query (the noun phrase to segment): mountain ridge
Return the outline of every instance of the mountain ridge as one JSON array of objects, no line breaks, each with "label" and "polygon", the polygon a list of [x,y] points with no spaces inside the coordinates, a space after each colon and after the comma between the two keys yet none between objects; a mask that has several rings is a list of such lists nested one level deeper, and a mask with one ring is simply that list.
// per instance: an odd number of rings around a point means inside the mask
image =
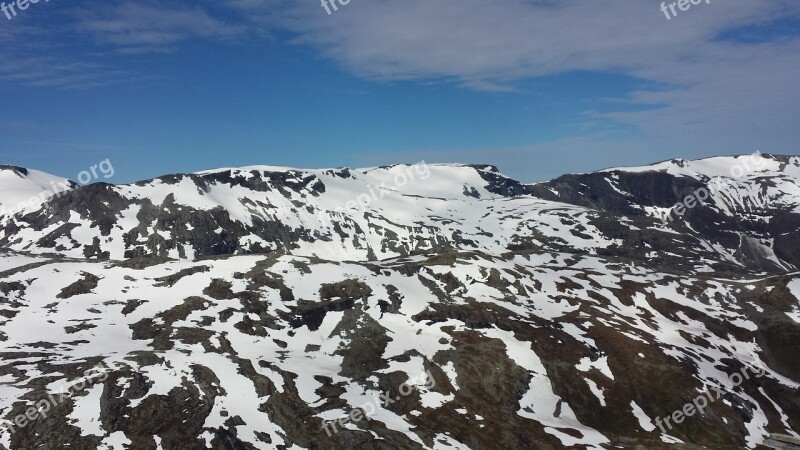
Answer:
[{"label": "mountain ridge", "polygon": [[[759,155],[767,171],[753,171],[738,179],[727,176],[725,189],[719,188],[719,173],[692,175],[685,167],[741,164],[746,157],[714,158],[692,162],[674,160],[636,168],[614,168],[592,173],[565,175],[545,183],[525,184],[501,174],[494,165],[436,164],[398,165],[359,169],[298,169],[270,166],[216,169],[194,173],[168,175],[125,185],[99,183],[73,189],[37,209],[33,207],[11,217],[0,216],[0,244],[16,250],[115,260],[149,256],[183,258],[225,254],[280,252],[342,260],[375,260],[444,249],[503,251],[530,248],[571,249],[578,252],[642,253],[632,248],[637,243],[665,252],[670,233],[676,230],[682,235],[678,255],[709,255],[718,270],[733,263],[756,272],[780,273],[800,266],[796,229],[800,221],[800,161],[799,157]],[[659,223],[675,204],[700,189],[711,190],[711,200],[667,225]],[[489,207],[489,216],[474,217],[475,209]],[[765,198],[779,205],[775,209],[763,204]],[[458,224],[478,224],[461,229]],[[780,179],[780,187],[769,186]],[[565,225],[573,230],[562,234]],[[90,231],[100,229],[100,237]]]}]

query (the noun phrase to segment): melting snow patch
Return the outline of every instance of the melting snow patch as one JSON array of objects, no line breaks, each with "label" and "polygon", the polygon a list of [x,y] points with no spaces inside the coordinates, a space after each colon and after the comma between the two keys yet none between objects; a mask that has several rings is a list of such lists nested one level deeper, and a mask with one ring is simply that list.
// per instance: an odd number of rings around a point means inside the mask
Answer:
[{"label": "melting snow patch", "polygon": [[89,435],[104,436],[105,434],[100,425],[99,417],[101,416],[100,401],[104,386],[101,384],[96,384],[87,390],[88,394],[82,397],[76,397],[73,411],[68,416],[73,425],[81,429],[81,436]]},{"label": "melting snow patch", "polygon": [[111,434],[104,439],[100,444],[99,449],[102,450],[122,450],[129,449],[131,442],[125,435],[123,431],[118,431]]},{"label": "melting snow patch", "polygon": [[641,428],[647,431],[652,431],[656,428],[652,421],[636,403],[632,401],[631,404],[632,411],[638,420]]},{"label": "melting snow patch", "polygon": [[607,356],[603,356],[595,361],[593,361],[588,357],[582,358],[578,365],[576,365],[576,369],[582,372],[587,372],[592,369],[595,369],[599,371],[604,375],[610,379],[614,381],[614,377],[608,365]]},{"label": "melting snow patch", "polygon": [[602,407],[607,405],[606,404],[603,390],[598,387],[596,383],[592,380],[587,378],[585,380],[593,394],[597,397]]},{"label": "melting snow patch", "polygon": [[670,435],[662,434],[661,436],[661,440],[666,443],[684,443],[683,441]]}]

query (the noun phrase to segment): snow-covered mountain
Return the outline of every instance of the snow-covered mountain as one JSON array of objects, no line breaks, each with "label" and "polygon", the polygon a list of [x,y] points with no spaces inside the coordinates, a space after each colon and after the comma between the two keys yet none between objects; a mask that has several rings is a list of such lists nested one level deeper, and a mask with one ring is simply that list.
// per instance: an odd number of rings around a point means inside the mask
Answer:
[{"label": "snow-covered mountain", "polygon": [[[423,164],[365,169],[304,170],[263,166],[166,176],[129,185],[74,186],[44,204],[0,217],[0,419],[0,444],[10,448],[133,449],[353,449],[761,448],[770,433],[794,435],[800,430],[800,246],[800,157],[752,156],[663,163],[564,176],[546,183],[525,184],[501,175],[493,166]],[[672,416],[703,394],[708,401],[702,412],[677,420]],[[41,412],[55,390],[77,380],[82,387]],[[677,215],[673,206],[705,191],[708,197]],[[28,182],[21,168],[8,169],[18,177],[0,187],[14,190]],[[105,375],[87,382],[85,372],[99,366]]]},{"label": "snow-covered mountain", "polygon": [[[736,168],[751,157],[710,159],[697,162],[673,161],[645,168],[615,169],[591,174],[565,176],[548,183],[526,185],[506,177],[490,166],[434,165],[395,166],[370,169],[303,170],[263,166],[166,176],[126,186],[96,184],[66,192],[40,207],[27,209],[11,217],[0,218],[0,244],[18,251],[115,260],[149,256],[192,258],[223,254],[282,253],[341,261],[364,261],[450,250],[470,250],[497,253],[525,249],[568,251],[593,254],[613,254],[700,270],[738,270],[743,268],[758,272],[779,272],[800,266],[800,249],[797,245],[800,157],[761,157],[763,167],[736,178]],[[662,220],[675,204],[704,187],[710,191],[708,203],[689,210],[684,216],[666,223]]]},{"label": "snow-covered mountain", "polygon": [[2,195],[0,199],[0,218],[28,209],[39,208],[48,198],[59,195],[78,186],[77,184],[69,180],[38,171],[11,166],[0,165],[0,191]]},{"label": "snow-covered mountain", "polygon": [[[542,198],[583,206],[619,217],[646,216],[669,222],[671,228],[683,236],[700,240],[704,246],[713,248],[723,258],[753,270],[784,272],[800,266],[800,157],[755,154],[736,157],[718,157],[696,161],[674,160],[643,167],[609,169],[598,173],[563,176],[550,182],[534,186],[534,193]],[[683,202],[682,210],[675,207]]]},{"label": "snow-covered mountain", "polygon": [[[500,183],[510,182],[490,167],[416,165],[359,170],[302,170],[268,167],[217,170],[193,174],[169,176],[125,186],[93,185],[68,193],[41,209],[29,210],[9,220],[0,234],[1,242],[14,250],[57,253],[68,256],[118,260],[153,255],[177,258],[190,258],[220,254],[266,253],[277,252],[339,260],[371,260],[452,249],[471,249],[502,253],[511,246],[528,246],[532,227],[546,236],[559,236],[559,243],[584,250],[607,244],[588,222],[596,214],[587,209],[526,196],[517,196],[487,182],[486,178],[493,177]],[[579,225],[583,233],[561,233],[566,221]]]}]

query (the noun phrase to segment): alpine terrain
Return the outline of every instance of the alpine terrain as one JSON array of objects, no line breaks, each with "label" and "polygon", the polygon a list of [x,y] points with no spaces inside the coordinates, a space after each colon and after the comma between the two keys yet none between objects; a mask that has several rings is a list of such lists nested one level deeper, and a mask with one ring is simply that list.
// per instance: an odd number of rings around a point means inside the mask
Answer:
[{"label": "alpine terrain", "polygon": [[127,185],[79,184],[34,170],[0,165],[0,449],[205,449],[764,449],[773,435],[800,436],[800,156],[752,155],[662,162],[651,166],[566,175],[548,182],[528,184],[506,177],[491,165],[419,164],[360,169],[299,169],[259,166],[170,175]]}]

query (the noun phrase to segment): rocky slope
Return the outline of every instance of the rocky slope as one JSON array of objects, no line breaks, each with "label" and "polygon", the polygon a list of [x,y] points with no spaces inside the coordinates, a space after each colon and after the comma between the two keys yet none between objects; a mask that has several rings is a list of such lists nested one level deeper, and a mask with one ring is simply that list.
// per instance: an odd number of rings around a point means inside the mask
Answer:
[{"label": "rocky slope", "polygon": [[[721,157],[696,161],[674,160],[646,167],[610,169],[593,174],[567,175],[550,182],[533,186],[531,192],[542,198],[584,206],[618,216],[645,216],[668,220],[681,233],[702,239],[733,259],[751,269],[780,272],[800,266],[800,158],[754,154],[737,158]],[[680,215],[673,206],[693,196],[692,206]]]},{"label": "rocky slope", "polygon": [[[800,158],[769,156],[762,159],[716,158],[564,176],[547,183],[527,185],[503,176],[492,166],[424,165],[368,169],[304,170],[258,167],[169,176],[125,186],[74,186],[45,204],[0,217],[0,402],[0,444],[6,448],[83,449],[351,449],[762,448],[770,432],[797,436],[800,425],[800,261],[794,245],[800,198]],[[709,199],[665,221],[669,207],[706,188]],[[31,183],[24,168],[0,168],[1,187]],[[700,414],[664,421],[706,392],[711,399]],[[70,395],[52,397],[68,385]],[[734,169],[750,160],[748,172]]]}]

